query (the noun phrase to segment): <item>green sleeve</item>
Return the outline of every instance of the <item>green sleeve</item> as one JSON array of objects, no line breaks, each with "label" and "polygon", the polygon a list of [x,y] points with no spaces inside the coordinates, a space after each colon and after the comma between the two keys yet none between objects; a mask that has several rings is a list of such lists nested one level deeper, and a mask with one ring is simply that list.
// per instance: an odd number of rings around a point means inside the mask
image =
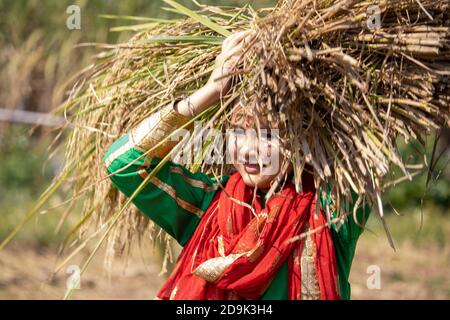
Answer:
[{"label": "green sleeve", "polygon": [[[182,246],[188,241],[199,222],[202,215],[209,205],[219,186],[215,180],[202,173],[193,173],[182,166],[168,161],[132,200],[139,210],[177,240]],[[124,194],[129,197],[134,193],[148,175],[159,163],[160,159],[154,158],[148,162],[144,162],[143,152],[133,147],[127,134],[115,141],[108,150],[103,159],[113,184]]]},{"label": "green sleeve", "polygon": [[[357,241],[364,230],[363,226],[364,226],[369,216],[371,209],[367,203],[364,208],[361,206],[357,208],[356,217],[357,221],[356,222],[352,214],[346,217],[342,225],[333,224],[331,228],[333,240],[335,248],[336,256],[338,267],[340,291],[342,299],[350,299],[350,285],[348,280],[352,263],[356,248]],[[321,198],[321,204],[324,209],[326,205],[331,203],[330,189],[327,188],[327,199]],[[352,190],[352,200],[349,209],[351,214],[353,212],[354,204],[357,199],[357,195]],[[337,212],[332,212],[332,218],[336,217]],[[344,206],[347,205],[344,199]]]}]

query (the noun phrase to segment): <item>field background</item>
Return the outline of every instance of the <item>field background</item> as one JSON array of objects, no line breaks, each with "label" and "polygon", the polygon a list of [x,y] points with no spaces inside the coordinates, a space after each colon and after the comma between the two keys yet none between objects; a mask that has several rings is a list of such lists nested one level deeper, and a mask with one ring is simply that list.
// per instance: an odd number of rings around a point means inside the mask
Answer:
[{"label": "field background", "polygon": [[[163,9],[162,1],[131,0],[127,1],[70,1],[0,0],[0,110],[11,112],[22,111],[49,112],[65,99],[65,92],[62,88],[72,75],[88,64],[95,51],[91,48],[73,48],[77,44],[87,42],[114,43],[124,41],[131,35],[127,32],[109,32],[109,28],[136,23],[132,21],[102,19],[99,14],[128,15],[165,18],[177,18],[174,14]],[[446,131],[438,146],[438,150],[447,149],[431,179],[431,183],[426,187],[426,175],[418,176],[411,182],[402,183],[388,191],[384,198],[387,220],[397,246],[396,253],[390,248],[378,219],[373,214],[359,242],[350,278],[353,299],[450,299],[450,208],[450,174],[447,164],[450,157],[448,148],[450,133]],[[5,120],[0,118],[0,240],[4,238],[24,217],[61,167],[62,155],[58,153],[50,159],[48,148],[57,132],[50,126],[30,130],[33,126]],[[0,299],[61,299],[64,295],[69,275],[66,268],[54,275],[53,271],[58,261],[58,247],[67,232],[76,221],[76,213],[63,225],[59,234],[54,231],[66,207],[62,207],[41,214],[27,224],[19,234],[0,254]],[[162,255],[160,245],[152,246],[144,241],[141,248],[136,248],[129,259],[117,259],[111,271],[106,271],[103,264],[104,255],[101,251],[81,279],[81,288],[74,293],[73,299],[152,299],[168,274],[160,275]],[[67,18],[66,7],[75,3],[81,7],[81,30],[68,30],[65,23]],[[370,266],[379,266],[381,283],[380,289],[371,290],[366,286]],[[243,5],[248,2],[257,7],[269,6],[273,1],[210,1],[200,0],[201,4],[230,5]],[[46,207],[52,207],[64,201],[67,190],[63,187]],[[92,248],[88,246],[68,264],[75,266],[87,256]],[[403,146],[404,156],[411,154],[414,146]],[[194,7],[191,1],[178,0],[183,4]],[[432,145],[434,139],[430,138],[428,150]]]}]

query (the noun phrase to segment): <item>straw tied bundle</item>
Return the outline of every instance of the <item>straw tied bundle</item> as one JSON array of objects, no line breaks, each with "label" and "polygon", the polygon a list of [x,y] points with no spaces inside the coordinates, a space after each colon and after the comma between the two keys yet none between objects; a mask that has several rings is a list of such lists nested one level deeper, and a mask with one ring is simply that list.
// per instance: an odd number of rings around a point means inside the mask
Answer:
[{"label": "straw tied bundle", "polygon": [[[357,195],[355,208],[367,201],[383,216],[381,196],[393,167],[399,167],[405,178],[412,178],[409,165],[401,159],[396,143],[398,137],[406,141],[417,140],[424,143],[424,136],[449,125],[450,79],[450,27],[449,4],[446,0],[367,1],[293,0],[280,1],[275,8],[255,10],[250,6],[235,8],[200,6],[198,11],[192,11],[171,0],[165,0],[176,12],[189,16],[181,20],[150,20],[144,24],[122,28],[140,30],[128,43],[115,45],[99,55],[96,63],[85,72],[63,109],[72,124],[66,155],[67,163],[61,176],[43,197],[41,204],[62,180],[70,180],[74,187],[74,199],[84,194],[84,217],[71,234],[87,230],[89,225],[108,227],[95,229],[104,233],[97,247],[108,238],[110,253],[124,251],[133,236],[141,236],[155,227],[130,204],[131,198],[125,198],[108,182],[101,159],[113,141],[172,100],[194,91],[208,80],[224,38],[237,30],[256,29],[256,35],[246,48],[241,63],[233,74],[236,84],[226,97],[196,118],[203,121],[207,128],[221,128],[239,104],[232,103],[238,96],[245,98],[245,110],[254,116],[266,116],[274,127],[286,128],[282,137],[283,146],[293,164],[296,187],[301,190],[300,176],[306,164],[313,166],[317,190],[331,190],[334,208],[343,216],[351,213],[345,205],[352,191]],[[200,160],[200,165],[192,165],[189,169],[218,174],[226,173],[227,168],[208,165]],[[330,215],[330,208],[326,208],[326,215]]]}]

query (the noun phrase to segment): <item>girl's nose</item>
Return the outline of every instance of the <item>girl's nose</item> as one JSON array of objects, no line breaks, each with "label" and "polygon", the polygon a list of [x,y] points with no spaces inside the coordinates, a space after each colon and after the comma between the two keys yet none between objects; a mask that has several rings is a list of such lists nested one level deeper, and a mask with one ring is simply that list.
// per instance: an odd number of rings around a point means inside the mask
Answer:
[{"label": "girl's nose", "polygon": [[257,149],[257,139],[256,139],[250,135],[246,135],[246,136],[240,147],[239,151],[240,155],[240,159],[246,162],[255,163],[257,163],[258,154]]}]

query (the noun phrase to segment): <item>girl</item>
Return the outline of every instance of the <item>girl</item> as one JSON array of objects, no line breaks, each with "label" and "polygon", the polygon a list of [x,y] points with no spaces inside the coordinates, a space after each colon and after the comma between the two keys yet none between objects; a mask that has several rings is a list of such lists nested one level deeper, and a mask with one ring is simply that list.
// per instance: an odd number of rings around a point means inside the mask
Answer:
[{"label": "girl", "polygon": [[[275,144],[271,145],[257,138],[243,138],[237,135],[230,150],[236,171],[230,176],[221,177],[220,181],[211,178],[203,173],[192,173],[181,165],[170,161],[164,164],[157,173],[132,201],[146,215],[177,240],[183,248],[172,274],[156,296],[163,299],[350,299],[349,274],[357,240],[363,229],[349,215],[338,229],[335,224],[329,226],[321,208],[332,203],[331,199],[321,199],[321,204],[316,203],[316,192],[311,175],[305,169],[302,179],[303,191],[297,192],[291,182],[282,183],[282,188],[265,202],[265,195],[282,168],[278,163],[290,162]],[[217,101],[231,89],[231,77],[226,76],[237,64],[247,41],[253,36],[250,31],[235,33],[224,41],[221,54],[217,57],[214,70],[207,84],[185,99],[173,102],[145,120],[135,128],[112,144],[104,158],[104,162],[115,186],[127,196],[131,196],[148,175],[173,148],[177,142],[170,141],[154,148],[161,140]],[[280,162],[252,164],[254,145],[269,149],[270,154],[280,154]],[[233,124],[240,129],[254,128],[255,121],[241,113],[233,114]],[[358,208],[358,221],[365,221],[369,210],[365,208]],[[294,242],[288,240],[306,231],[311,231],[306,237]],[[152,152],[143,157],[144,153],[153,148]],[[264,126],[265,119],[259,119]]]}]

